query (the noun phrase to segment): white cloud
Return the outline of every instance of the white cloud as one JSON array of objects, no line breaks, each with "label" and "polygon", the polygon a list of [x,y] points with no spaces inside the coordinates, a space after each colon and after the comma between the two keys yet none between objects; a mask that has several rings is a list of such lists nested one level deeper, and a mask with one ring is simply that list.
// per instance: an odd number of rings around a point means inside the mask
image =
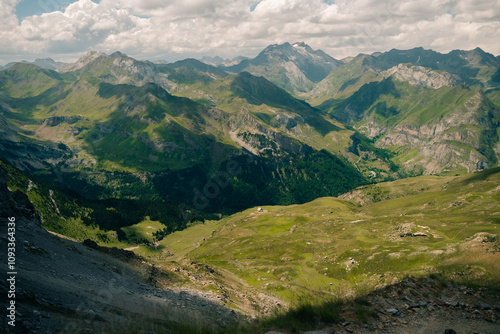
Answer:
[{"label": "white cloud", "polygon": [[4,62],[8,61],[14,57],[19,53],[20,49],[18,43],[18,38],[14,33],[18,26],[18,20],[15,14],[15,7],[21,0],[0,0],[0,60]]},{"label": "white cloud", "polygon": [[402,49],[421,46],[443,52],[455,49],[471,49],[477,46],[495,54],[500,54],[500,44],[496,41],[500,27],[500,0],[422,0],[390,1],[366,0],[338,1],[328,4],[320,0],[263,0],[259,2],[252,0],[174,0],[170,1],[154,0],[101,0],[99,4],[86,0],[79,0],[63,10],[25,18],[22,22],[18,22],[14,12],[18,0],[0,0],[0,60],[19,54],[28,59],[51,54],[57,59],[78,56],[91,49],[112,52],[119,50],[142,59],[160,57],[168,58],[199,57],[204,54],[231,57],[242,55],[254,56],[269,44],[286,42],[303,41],[338,58],[363,52],[385,51],[394,48]]}]

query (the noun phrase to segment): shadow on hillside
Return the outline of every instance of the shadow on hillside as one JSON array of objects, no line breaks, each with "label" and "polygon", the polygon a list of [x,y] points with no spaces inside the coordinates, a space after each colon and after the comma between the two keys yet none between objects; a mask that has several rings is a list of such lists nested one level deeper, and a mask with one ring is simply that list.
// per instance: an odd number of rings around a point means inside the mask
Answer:
[{"label": "shadow on hillside", "polygon": [[[8,298],[2,298],[2,308],[4,312],[0,318],[0,328],[7,333],[144,333],[148,332],[163,333],[197,333],[203,328],[212,331],[232,325],[238,321],[238,315],[220,303],[202,294],[182,289],[156,289],[156,281],[168,279],[170,275],[150,265],[133,253],[115,248],[103,248],[90,241],[83,244],[69,239],[53,235],[43,229],[39,214],[26,195],[21,192],[8,190],[5,174],[0,171],[0,248],[3,255],[15,244],[15,258],[9,274],[4,270],[1,275],[0,288]],[[15,232],[11,232],[14,242],[7,237],[8,222],[15,222]],[[12,312],[6,308],[13,304]]]},{"label": "shadow on hillside", "polygon": [[470,327],[470,332],[497,333],[500,328],[500,289],[498,282],[488,287],[465,285],[445,278],[436,274],[432,274],[426,277],[405,277],[400,282],[377,289],[367,294],[348,299],[331,299],[319,304],[307,298],[303,299],[297,306],[283,312],[278,312],[273,316],[265,319],[261,319],[258,325],[262,330],[276,330],[283,333],[299,333],[306,330],[321,329],[321,333],[333,333],[332,329],[338,329],[342,333],[346,332],[357,333],[385,331],[399,333],[443,333],[447,329],[455,329],[465,332]]}]

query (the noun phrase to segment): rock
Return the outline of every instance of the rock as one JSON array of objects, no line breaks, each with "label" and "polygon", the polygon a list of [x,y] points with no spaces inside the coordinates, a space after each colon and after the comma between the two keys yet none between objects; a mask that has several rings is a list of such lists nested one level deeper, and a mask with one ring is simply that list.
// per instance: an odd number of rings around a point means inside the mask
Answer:
[{"label": "rock", "polygon": [[444,332],[444,334],[457,334],[455,330],[451,329],[446,329]]},{"label": "rock", "polygon": [[56,126],[62,123],[74,124],[75,123],[80,119],[80,117],[62,116],[51,116],[53,117],[46,118],[43,123],[44,125],[52,127]]},{"label": "rock", "polygon": [[424,233],[420,232],[413,233],[409,232],[408,233],[404,233],[400,234],[400,237],[426,237],[428,236]]},{"label": "rock", "polygon": [[488,304],[484,303],[481,303],[480,305],[480,309],[481,308],[484,310],[491,310],[492,308],[492,306]]},{"label": "rock", "polygon": [[395,309],[387,309],[386,312],[390,314],[395,315],[399,313],[399,310]]},{"label": "rock", "polygon": [[384,76],[392,76],[395,80],[407,82],[411,85],[427,87],[437,89],[443,86],[447,86],[451,87],[455,86],[460,82],[453,75],[446,72],[440,72],[419,66],[408,66],[404,64],[400,64],[383,72]]},{"label": "rock", "polygon": [[417,310],[416,312],[421,315],[423,316],[427,316],[426,315],[425,311],[424,311],[420,309],[421,310]]},{"label": "rock", "polygon": [[422,307],[427,306],[427,302],[425,302],[421,301],[417,303],[410,306],[410,308],[418,308]]}]

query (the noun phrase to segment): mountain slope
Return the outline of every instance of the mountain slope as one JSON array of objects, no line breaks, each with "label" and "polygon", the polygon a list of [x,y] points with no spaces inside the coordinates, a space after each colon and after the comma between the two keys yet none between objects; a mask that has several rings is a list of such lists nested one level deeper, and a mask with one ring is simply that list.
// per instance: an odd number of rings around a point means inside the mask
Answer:
[{"label": "mountain slope", "polygon": [[500,112],[483,93],[471,90],[462,86],[443,86],[438,89],[411,84],[396,77],[392,76],[379,82],[373,82],[365,85],[348,98],[327,104],[335,117],[345,123],[353,125],[357,130],[371,138],[376,138],[376,146],[394,150],[397,155],[394,159],[397,163],[401,163],[409,170],[419,170],[424,173],[434,173],[446,170],[462,170],[473,171],[494,166],[498,163],[498,154],[494,151],[499,141],[497,131]]},{"label": "mountain slope", "polygon": [[320,103],[326,99],[338,96],[348,96],[365,84],[374,81],[379,81],[388,76],[383,72],[404,65],[416,66],[427,69],[439,74],[449,73],[458,81],[472,87],[489,88],[498,86],[495,74],[500,66],[498,59],[478,48],[469,51],[457,50],[452,51],[447,54],[442,54],[434,51],[421,48],[416,48],[409,50],[399,50],[393,49],[387,52],[375,53],[371,55],[361,54],[351,59],[346,60],[346,64],[334,70],[306,96],[311,102]]},{"label": "mountain slope", "polygon": [[[65,185],[92,198],[114,197],[175,200],[195,206],[202,202],[203,209],[232,211],[245,205],[264,203],[282,204],[309,200],[318,196],[338,194],[364,182],[364,177],[345,158],[321,151],[325,146],[322,137],[340,129],[308,104],[295,98],[263,78],[254,77],[247,73],[230,76],[218,69],[193,60],[164,65],[138,62],[118,53],[109,56],[91,52],[76,64],[60,73],[43,70],[30,65],[18,64],[15,69],[0,72],[5,125],[13,134],[18,142],[36,142],[66,149],[66,160],[50,160],[40,164],[51,166],[51,171],[38,171],[49,180],[60,182],[62,174]],[[232,161],[237,161],[241,175],[234,175],[229,185],[225,183],[214,200],[206,188],[213,176],[225,171]],[[154,80],[159,77],[164,78],[163,83],[177,86],[176,93],[216,90],[210,101],[171,95]],[[35,152],[27,152],[17,157],[17,167],[28,165]],[[332,180],[327,188],[318,177],[322,172]],[[232,200],[242,193],[248,197],[248,204]],[[313,160],[310,166],[298,162],[309,157]],[[3,145],[7,151],[13,145]],[[259,193],[260,186],[268,189]],[[310,139],[321,140],[319,145]],[[290,161],[297,163],[284,167]],[[266,115],[275,114],[274,120]],[[301,189],[307,182],[311,186]]]},{"label": "mountain slope", "polygon": [[[217,273],[218,280],[229,292],[233,282],[244,282],[251,288],[282,299],[282,305],[304,302],[345,298],[360,297],[369,292],[400,281],[405,277],[426,277],[430,274],[461,284],[498,289],[498,277],[500,273],[497,230],[500,208],[498,187],[500,170],[496,168],[475,174],[459,177],[424,176],[363,187],[340,198],[322,198],[302,205],[256,208],[246,210],[217,222],[208,222],[194,226],[166,237],[161,243],[173,253],[174,261],[183,260],[201,267],[208,265]],[[233,293],[226,294],[227,302],[240,305],[255,295],[249,291],[249,295]],[[364,199],[363,206],[355,204],[356,199]],[[178,247],[177,241],[191,246]],[[170,265],[163,261],[166,268]]]},{"label": "mountain slope", "polygon": [[373,140],[377,147],[388,149],[393,152],[392,161],[411,173],[438,173],[444,171],[474,171],[498,165],[498,110],[495,77],[499,64],[496,58],[478,48],[470,51],[457,50],[444,54],[421,48],[409,50],[396,50],[370,55],[359,55],[333,71],[307,95],[310,102],[321,110],[329,112],[338,120],[350,126]]},{"label": "mountain slope", "polygon": [[[15,296],[2,299],[2,306],[7,309],[9,300],[15,301],[15,326],[7,325],[8,317],[2,317],[0,324],[4,329],[4,333],[26,333],[40,330],[53,332],[74,333],[79,328],[92,332],[122,333],[128,331],[155,331],[173,333],[183,333],[197,331],[199,326],[206,327],[211,324],[217,328],[233,325],[238,320],[239,316],[219,303],[208,294],[171,288],[176,276],[155,270],[132,252],[114,248],[100,247],[94,242],[78,242],[71,238],[49,233],[43,227],[51,217],[41,216],[37,209],[54,205],[40,202],[34,193],[42,190],[33,185],[27,196],[23,193],[26,189],[12,191],[8,189],[20,184],[19,173],[4,169],[5,165],[0,162],[0,226],[7,236],[7,222],[15,220],[15,273],[16,286]],[[7,252],[9,246],[7,237],[1,237],[0,242],[1,252]],[[157,285],[156,277],[170,277],[168,286]],[[1,289],[9,290],[7,278],[2,274]],[[189,322],[182,315],[187,305],[190,310]],[[41,205],[35,208],[30,200]],[[213,318],[221,319],[214,325]]]},{"label": "mountain slope", "polygon": [[331,70],[339,66],[341,62],[333,58],[320,50],[314,50],[305,43],[301,42],[292,44],[286,43],[279,45],[270,45],[265,49],[256,57],[252,59],[244,60],[238,64],[228,67],[222,67],[227,71],[239,73],[239,72],[246,71],[255,75],[262,75],[280,87],[292,92],[302,92],[311,90],[315,84],[325,78]]}]

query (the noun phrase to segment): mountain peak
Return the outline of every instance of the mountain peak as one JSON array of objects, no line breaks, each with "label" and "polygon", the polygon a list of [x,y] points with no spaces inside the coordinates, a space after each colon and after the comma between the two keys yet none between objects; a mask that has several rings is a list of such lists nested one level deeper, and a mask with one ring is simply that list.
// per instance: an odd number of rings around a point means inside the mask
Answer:
[{"label": "mountain peak", "polygon": [[255,75],[263,75],[272,82],[283,88],[295,91],[307,91],[311,89],[313,84],[322,80],[335,68],[339,66],[342,62],[333,58],[321,50],[314,50],[304,42],[296,42],[292,44],[286,42],[281,44],[273,44],[268,46],[253,59],[245,60],[238,64],[227,69],[234,72],[248,71]]},{"label": "mountain peak", "polygon": [[108,56],[102,52],[98,51],[90,51],[85,54],[85,55],[78,59],[76,63],[66,65],[59,68],[59,72],[65,72],[74,71],[80,69],[96,60],[101,57],[105,57],[107,58]]},{"label": "mountain peak", "polygon": [[113,53],[108,57],[113,58],[124,57],[128,58],[129,57],[125,54],[119,51],[116,51]]},{"label": "mountain peak", "polygon": [[297,47],[308,47],[308,45],[304,42],[296,42],[292,44],[292,46]]}]

